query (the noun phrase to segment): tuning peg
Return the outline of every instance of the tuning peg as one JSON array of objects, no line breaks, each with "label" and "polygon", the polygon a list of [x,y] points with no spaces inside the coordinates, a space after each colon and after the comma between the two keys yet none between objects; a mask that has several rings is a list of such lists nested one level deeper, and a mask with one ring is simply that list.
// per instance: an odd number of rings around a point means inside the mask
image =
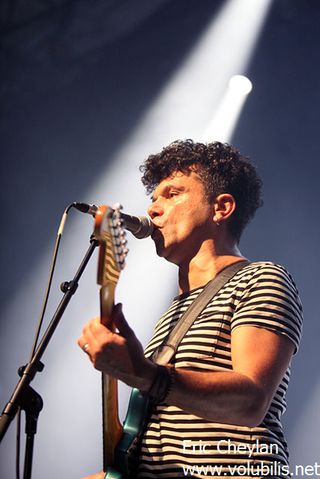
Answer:
[{"label": "tuning peg", "polygon": [[123,269],[125,266],[125,255],[121,254],[122,255],[117,255],[117,262],[119,266],[120,269]]},{"label": "tuning peg", "polygon": [[129,249],[127,248],[123,248],[117,252],[118,256],[124,259],[127,255],[129,251]]},{"label": "tuning peg", "polygon": [[127,244],[127,242],[126,238],[119,236],[115,236],[114,239],[114,243],[118,246],[122,246]]},{"label": "tuning peg", "polygon": [[114,211],[118,212],[123,209],[123,206],[118,202],[116,203],[112,206],[113,210],[116,210]]}]

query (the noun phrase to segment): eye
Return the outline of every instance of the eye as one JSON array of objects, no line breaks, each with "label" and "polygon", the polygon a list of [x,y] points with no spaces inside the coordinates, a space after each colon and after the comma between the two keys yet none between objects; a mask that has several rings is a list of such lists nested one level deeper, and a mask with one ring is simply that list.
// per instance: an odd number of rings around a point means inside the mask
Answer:
[{"label": "eye", "polygon": [[174,190],[170,190],[169,195],[168,195],[170,198],[178,195],[179,193],[178,191]]}]

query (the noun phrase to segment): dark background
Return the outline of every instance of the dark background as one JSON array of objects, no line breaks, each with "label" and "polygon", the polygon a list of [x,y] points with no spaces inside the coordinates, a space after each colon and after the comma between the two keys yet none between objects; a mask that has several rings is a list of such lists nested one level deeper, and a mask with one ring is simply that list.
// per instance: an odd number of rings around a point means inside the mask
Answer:
[{"label": "dark background", "polygon": [[[2,1],[0,8],[0,109],[2,235],[0,347],[1,354],[0,403],[4,407],[17,380],[16,369],[27,360],[44,289],[54,239],[62,210],[72,201],[85,199],[104,173],[115,167],[119,152],[153,103],[225,2],[208,0],[160,0],[132,2],[125,0],[32,1]],[[264,206],[244,237],[242,243],[243,252],[252,259],[266,259],[284,264],[294,276],[304,304],[305,318],[304,336],[299,355],[295,358],[285,423],[293,464],[313,464],[318,458],[319,403],[320,399],[318,338],[320,333],[317,301],[319,292],[318,274],[319,216],[319,110],[320,90],[319,39],[320,4],[318,0],[274,0],[246,73],[254,85],[231,140],[244,153],[253,158],[264,180]],[[96,429],[95,422],[88,419],[88,411],[98,407],[90,401],[97,392],[94,388],[90,400],[76,397],[73,389],[80,382],[84,392],[87,388],[80,365],[77,374],[60,377],[69,360],[67,346],[61,342],[68,328],[64,326],[46,358],[46,380],[39,381],[39,391],[47,397],[36,445],[34,477],[77,477],[99,466],[99,447],[88,431],[88,422]],[[12,426],[0,449],[0,478],[13,477],[14,450],[13,430]],[[79,247],[79,254],[66,274],[71,275],[85,250],[87,237],[74,227],[75,241],[64,248],[64,256],[71,256]],[[82,286],[78,304],[83,316],[77,320],[72,336],[75,340],[87,316],[85,309],[89,292]],[[157,283],[155,274],[152,279],[155,288],[165,288],[165,282]],[[138,286],[133,274],[129,289]],[[192,137],[192,131],[185,130],[183,138]],[[159,136],[160,145],[167,143],[167,138]],[[38,269],[39,260],[44,260],[42,270]],[[153,256],[148,256],[144,262],[153,262]],[[89,226],[85,223],[84,232],[89,234]],[[61,369],[56,374],[52,364]],[[216,64],[217,74],[222,67]],[[72,424],[67,423],[72,414]]]}]

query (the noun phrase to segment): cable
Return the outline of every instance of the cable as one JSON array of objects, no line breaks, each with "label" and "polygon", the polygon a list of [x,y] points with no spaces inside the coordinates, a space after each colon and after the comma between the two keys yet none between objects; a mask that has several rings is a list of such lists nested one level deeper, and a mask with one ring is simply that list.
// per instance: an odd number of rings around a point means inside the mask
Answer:
[{"label": "cable", "polygon": [[[42,327],[50,292],[54,272],[61,239],[66,221],[68,213],[73,206],[74,208],[74,204],[70,204],[65,210],[62,216],[58,231],[53,253],[47,286],[41,313],[38,323],[35,336],[33,345],[31,351],[29,361],[31,362],[37,347],[38,342],[40,333]],[[21,408],[18,409],[17,416],[16,446],[16,479],[20,479],[20,459],[21,427]]]}]

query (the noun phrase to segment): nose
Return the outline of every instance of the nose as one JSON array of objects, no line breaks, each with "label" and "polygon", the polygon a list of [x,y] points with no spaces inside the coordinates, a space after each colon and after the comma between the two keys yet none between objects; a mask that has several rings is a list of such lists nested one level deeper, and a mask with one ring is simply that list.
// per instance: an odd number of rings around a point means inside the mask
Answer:
[{"label": "nose", "polygon": [[154,201],[149,207],[147,211],[147,212],[151,219],[154,219],[155,217],[163,215],[164,211],[164,209],[158,201]]}]

